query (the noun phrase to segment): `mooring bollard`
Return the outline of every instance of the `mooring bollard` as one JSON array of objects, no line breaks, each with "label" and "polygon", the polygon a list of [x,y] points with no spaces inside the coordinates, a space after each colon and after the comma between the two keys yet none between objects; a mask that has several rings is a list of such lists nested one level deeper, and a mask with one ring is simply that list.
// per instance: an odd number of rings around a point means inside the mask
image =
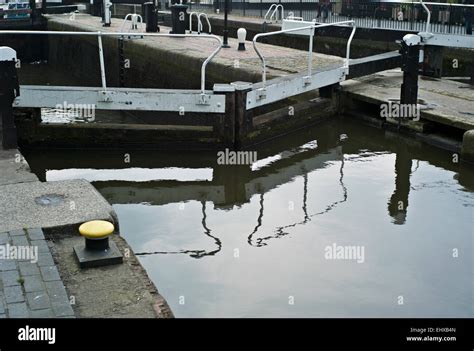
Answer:
[{"label": "mooring bollard", "polygon": [[407,34],[402,39],[400,52],[402,56],[402,62],[403,80],[401,88],[400,104],[407,104],[416,105],[418,101],[418,79],[419,71],[420,51],[421,37],[413,34]]},{"label": "mooring bollard", "polygon": [[159,32],[158,21],[158,14],[157,9],[154,3],[152,2],[147,2],[143,4],[144,10],[144,14],[146,25],[146,32]]},{"label": "mooring bollard", "polygon": [[187,7],[183,2],[179,3],[173,3],[170,8],[171,8],[172,29],[171,34],[184,34],[186,33],[187,13]]},{"label": "mooring bollard", "polygon": [[102,14],[103,26],[105,27],[109,27],[111,24],[111,12],[110,8],[112,5],[112,3],[108,0],[103,0],[103,10]]},{"label": "mooring bollard", "polygon": [[122,255],[114,242],[109,242],[109,236],[113,234],[114,230],[114,225],[108,221],[98,220],[94,220],[82,224],[79,228],[79,232],[85,239],[85,245],[79,245],[74,247],[74,251],[79,262],[80,268],[85,268],[102,266],[123,263],[123,259]]},{"label": "mooring bollard", "polygon": [[0,116],[2,132],[2,145],[4,149],[13,149],[18,147],[17,133],[14,121],[13,109],[12,105],[15,97],[20,95],[20,94],[16,64],[17,58],[15,50],[9,47],[0,47]]},{"label": "mooring bollard", "polygon": [[246,51],[245,44],[247,32],[245,28],[240,28],[237,30],[238,44],[238,51]]}]

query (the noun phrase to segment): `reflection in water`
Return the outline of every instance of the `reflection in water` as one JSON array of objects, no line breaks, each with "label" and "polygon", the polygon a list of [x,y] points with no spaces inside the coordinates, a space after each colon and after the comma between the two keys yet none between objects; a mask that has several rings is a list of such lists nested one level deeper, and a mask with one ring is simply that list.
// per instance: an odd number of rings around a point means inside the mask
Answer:
[{"label": "reflection in water", "polygon": [[267,245],[267,241],[274,238],[280,238],[291,233],[285,230],[295,227],[299,225],[303,225],[310,221],[312,217],[322,215],[330,211],[339,204],[347,201],[347,189],[343,182],[344,172],[343,174],[344,162],[344,156],[341,148],[341,165],[339,171],[340,175],[339,182],[341,186],[343,195],[342,199],[329,204],[323,211],[308,215],[307,207],[308,191],[308,175],[306,172],[303,177],[304,180],[303,185],[303,195],[302,208],[304,215],[303,221],[293,223],[283,226],[277,227],[274,235],[255,239],[253,237],[262,225],[262,221],[264,209],[263,192],[260,197],[260,208],[259,215],[257,219],[257,225],[249,236],[247,241],[252,246],[258,247]]},{"label": "reflection in water", "polygon": [[204,230],[204,234],[208,237],[212,238],[217,247],[216,249],[211,251],[201,250],[191,250],[169,251],[140,252],[134,254],[138,255],[136,256],[141,256],[157,254],[189,254],[190,257],[195,258],[201,258],[205,256],[213,256],[221,250],[222,246],[220,239],[216,237],[211,235],[211,231],[208,227],[206,223],[207,216],[206,211],[206,202],[201,200],[202,210],[202,219],[201,224]]},{"label": "reflection in water", "polygon": [[[90,174],[94,186],[113,206],[119,217],[121,232],[138,256],[142,265],[170,304],[176,316],[270,317],[275,316],[304,317],[372,317],[376,316],[453,317],[472,317],[472,236],[474,173],[472,167],[451,163],[451,154],[389,132],[381,132],[347,120],[342,124],[333,121],[263,145],[258,150],[259,161],[251,166],[224,166],[216,164],[216,153],[177,154],[133,151],[131,165],[123,164],[123,151],[93,152],[70,151],[24,152],[32,169],[42,180],[73,178]],[[363,264],[324,259],[324,247],[335,244],[364,246],[366,258]],[[449,254],[454,247],[463,249],[464,254],[455,260]],[[398,295],[406,296],[406,308],[395,304]],[[124,169],[150,169],[143,173],[119,173]],[[180,305],[177,298],[186,293],[186,305]],[[288,306],[289,295],[296,296],[296,305]],[[344,133],[349,136],[342,144],[339,136]],[[239,259],[234,256],[234,249],[239,249]],[[186,203],[185,209],[177,209],[180,203]]]},{"label": "reflection in water", "polygon": [[388,210],[391,217],[393,217],[393,223],[399,225],[405,223],[409,204],[408,202],[410,187],[410,180],[412,164],[412,160],[406,146],[402,141],[397,148],[395,167],[395,189],[388,203]]}]

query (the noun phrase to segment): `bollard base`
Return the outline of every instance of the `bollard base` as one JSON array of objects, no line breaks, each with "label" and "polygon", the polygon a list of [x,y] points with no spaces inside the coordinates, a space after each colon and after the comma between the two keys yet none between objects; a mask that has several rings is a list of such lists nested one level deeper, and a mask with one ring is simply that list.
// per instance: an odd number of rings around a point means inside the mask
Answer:
[{"label": "bollard base", "polygon": [[110,240],[109,245],[109,249],[101,251],[86,249],[84,244],[80,245],[74,246],[74,251],[79,263],[80,268],[88,268],[104,266],[109,265],[119,264],[123,263],[123,257],[120,251],[114,242]]}]

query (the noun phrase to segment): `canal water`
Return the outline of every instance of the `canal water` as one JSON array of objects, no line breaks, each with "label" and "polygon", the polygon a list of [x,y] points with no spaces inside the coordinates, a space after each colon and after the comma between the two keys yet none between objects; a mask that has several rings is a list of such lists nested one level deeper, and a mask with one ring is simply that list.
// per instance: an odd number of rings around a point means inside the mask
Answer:
[{"label": "canal water", "polygon": [[[88,179],[111,204],[119,217],[121,234],[127,241],[177,317],[474,317],[473,306],[474,168],[453,162],[452,154],[395,133],[372,128],[348,117],[321,124],[262,145],[257,150],[258,161],[249,166],[218,165],[216,152],[191,152],[187,153],[127,150],[22,150],[32,169],[42,180]],[[26,65],[20,71],[22,84],[65,84],[64,76],[52,69],[38,76],[33,65]],[[43,118],[49,123],[64,122],[53,110]]]},{"label": "canal water", "polygon": [[452,155],[396,133],[371,128],[347,118],[325,123],[268,143],[257,149],[258,161],[251,166],[218,166],[216,153],[163,153],[152,151],[117,150],[113,151],[27,151],[26,157],[32,168],[44,181],[87,178],[112,205],[119,218],[121,232],[177,317],[473,317],[473,267],[474,169],[451,162]]}]

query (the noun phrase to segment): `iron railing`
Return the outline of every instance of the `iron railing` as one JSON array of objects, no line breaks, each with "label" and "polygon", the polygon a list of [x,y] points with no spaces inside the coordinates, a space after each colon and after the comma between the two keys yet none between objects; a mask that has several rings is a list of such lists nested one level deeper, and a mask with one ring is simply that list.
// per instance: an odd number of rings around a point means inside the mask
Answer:
[{"label": "iron railing", "polygon": [[[306,21],[315,19],[319,22],[327,23],[354,20],[357,27],[364,28],[376,28],[400,30],[420,32],[425,31],[428,15],[419,0],[405,1],[339,0],[229,0],[229,7],[231,15],[257,17],[263,18],[272,4],[283,5],[286,14],[290,12]],[[447,0],[451,2],[424,2],[431,14],[430,29],[432,33],[457,34],[472,34],[472,23],[474,19],[474,5],[467,3],[472,0]],[[193,0],[187,3],[192,11],[214,13],[218,12],[223,13],[224,9],[224,0]]]}]

